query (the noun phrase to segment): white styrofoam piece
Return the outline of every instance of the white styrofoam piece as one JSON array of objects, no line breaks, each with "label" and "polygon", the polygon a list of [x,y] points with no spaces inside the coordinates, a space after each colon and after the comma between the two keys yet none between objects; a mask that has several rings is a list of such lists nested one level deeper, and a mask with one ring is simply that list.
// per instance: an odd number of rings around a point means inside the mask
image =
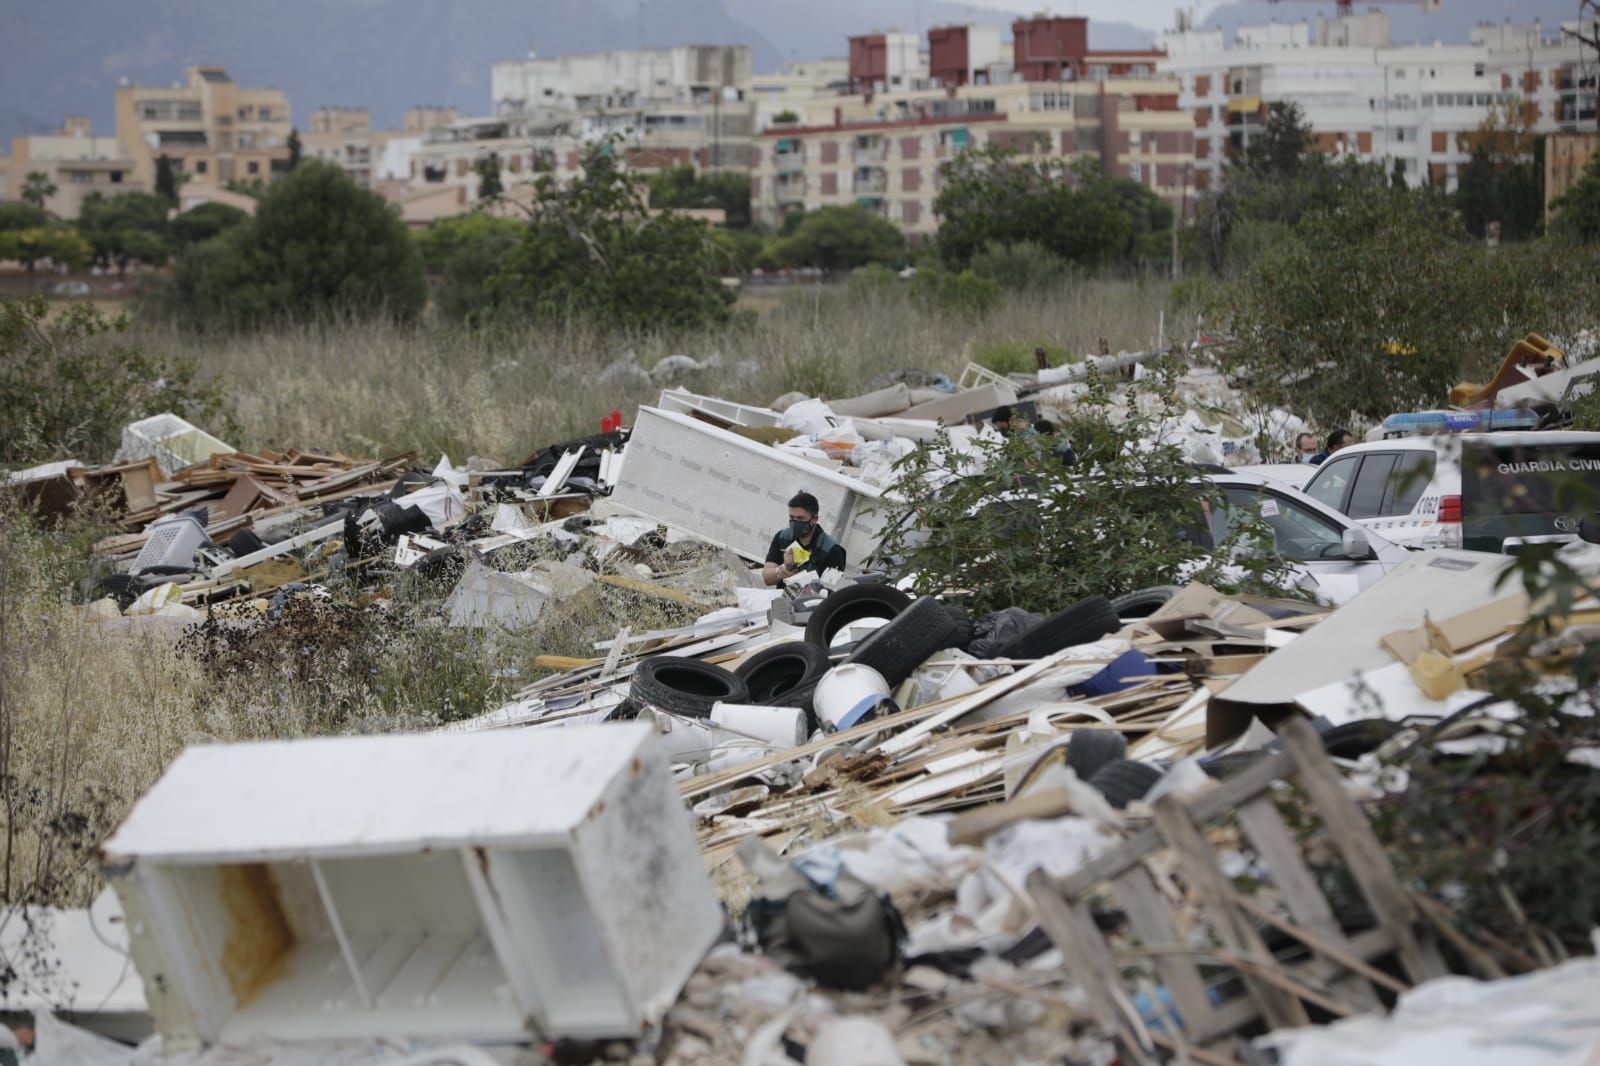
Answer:
[{"label": "white styrofoam piece", "polygon": [[[0,1010],[31,1014],[41,1011],[71,1011],[80,1015],[138,1015],[134,1040],[150,1032],[144,989],[129,959],[127,928],[118,898],[107,888],[85,909],[63,909],[40,907],[8,907],[0,915],[0,952],[16,972],[0,989]],[[102,1022],[90,1020],[91,1027],[104,1032]],[[39,972],[34,972],[28,960],[39,960]]]},{"label": "white styrofoam piece", "polygon": [[552,731],[336,738],[189,748],[144,797],[103,849],[107,873],[128,915],[133,952],[167,1044],[381,1038],[497,1040],[635,1035],[660,1018],[721,928],[722,916],[658,738],[646,722]]}]

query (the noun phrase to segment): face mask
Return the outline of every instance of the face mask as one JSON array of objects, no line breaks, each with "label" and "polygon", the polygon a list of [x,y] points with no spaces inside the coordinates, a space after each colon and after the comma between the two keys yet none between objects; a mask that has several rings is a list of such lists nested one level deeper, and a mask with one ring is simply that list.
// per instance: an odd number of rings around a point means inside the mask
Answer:
[{"label": "face mask", "polygon": [[809,535],[813,527],[810,522],[791,520],[789,524],[791,533],[796,540],[803,539]]}]

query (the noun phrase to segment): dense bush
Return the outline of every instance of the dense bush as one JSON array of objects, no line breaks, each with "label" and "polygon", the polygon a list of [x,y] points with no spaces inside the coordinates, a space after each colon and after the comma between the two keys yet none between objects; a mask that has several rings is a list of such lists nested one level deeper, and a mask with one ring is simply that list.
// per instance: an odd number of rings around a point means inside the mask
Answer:
[{"label": "dense bush", "polygon": [[913,299],[931,311],[965,315],[984,315],[998,308],[1003,301],[1004,294],[999,283],[991,279],[979,276],[970,270],[955,272],[929,268],[917,270],[910,280],[910,289]]},{"label": "dense bush", "polygon": [[775,253],[778,260],[785,265],[813,267],[827,271],[843,271],[870,264],[898,263],[904,258],[904,238],[899,229],[879,215],[859,205],[825,207],[786,220],[786,229],[792,220],[792,228],[779,240]]},{"label": "dense bush", "polygon": [[200,381],[193,363],[152,356],[125,338],[126,320],[109,320],[89,303],[75,303],[54,317],[42,296],[0,304],[0,405],[7,413],[0,420],[0,464],[17,465],[69,456],[91,464],[110,460],[118,445],[122,427],[129,422],[169,410],[219,434],[230,435],[227,396],[219,386]]},{"label": "dense bush", "polygon": [[1064,259],[1035,241],[1025,240],[1010,244],[991,241],[971,257],[970,268],[973,273],[995,281],[1008,290],[1045,289],[1065,283],[1071,277],[1071,265]]},{"label": "dense bush", "polygon": [[172,283],[162,295],[158,307],[183,325],[205,329],[241,329],[273,321],[344,317],[414,321],[426,303],[426,285],[417,246],[393,209],[377,194],[357,186],[339,167],[318,161],[307,161],[265,192],[255,217],[189,249],[179,258]]}]

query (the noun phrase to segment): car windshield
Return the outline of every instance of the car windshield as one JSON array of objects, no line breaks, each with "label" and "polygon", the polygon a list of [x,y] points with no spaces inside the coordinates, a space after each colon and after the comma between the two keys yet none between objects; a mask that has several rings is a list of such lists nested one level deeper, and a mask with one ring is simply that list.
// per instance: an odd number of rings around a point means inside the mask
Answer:
[{"label": "car windshield", "polygon": [[1287,560],[1302,562],[1344,557],[1343,530],[1331,521],[1295,502],[1260,488],[1231,486],[1224,489],[1223,500],[1210,505],[1210,526],[1213,543],[1220,544],[1249,516],[1256,513],[1273,534],[1275,552]]}]

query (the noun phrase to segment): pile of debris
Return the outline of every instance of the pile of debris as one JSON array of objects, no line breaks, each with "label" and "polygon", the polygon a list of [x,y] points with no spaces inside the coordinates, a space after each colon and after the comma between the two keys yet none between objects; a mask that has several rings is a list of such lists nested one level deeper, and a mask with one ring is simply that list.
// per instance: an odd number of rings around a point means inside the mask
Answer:
[{"label": "pile of debris", "polygon": [[[1456,551],[1418,553],[1338,609],[1187,584],[1071,603],[1044,617],[1013,608],[976,617],[871,576],[806,573],[770,589],[753,570],[794,485],[814,491],[853,560],[871,557],[886,472],[903,449],[940,431],[972,439],[997,407],[1027,403],[1008,380],[895,383],[844,404],[795,397],[778,412],[670,390],[625,429],[549,447],[508,468],[409,470],[409,461],[214,452],[151,481],[156,506],[128,514],[148,548],[166,520],[214,499],[240,526],[194,538],[179,574],[150,571],[126,545],[130,579],[159,579],[189,611],[335,575],[374,582],[421,569],[439,577],[446,625],[523,628],[598,584],[673,606],[674,625],[626,619],[588,655],[540,660],[548,673],[491,713],[423,734],[191,748],[145,797],[101,852],[112,890],[89,913],[115,931],[101,942],[53,946],[125,1015],[138,997],[156,1034],[139,1052],[101,1047],[99,1061],[222,1061],[244,1049],[262,1060],[510,1061],[543,1040],[565,1061],[808,1063],[1255,1061],[1257,1037],[1276,1042],[1291,1063],[1337,1061],[1327,1039],[1288,1032],[1335,1019],[1437,1002],[1452,972],[1497,981],[1531,968],[1514,945],[1476,944],[1437,902],[1399,878],[1363,809],[1389,789],[1383,756],[1424,736],[1467,746],[1504,738],[1520,711],[1491,690],[1498,670],[1531,663],[1567,714],[1594,713],[1575,666],[1600,640],[1600,605],[1581,591],[1559,608],[1501,582],[1506,557]],[[76,1019],[110,1033],[86,1000],[10,988],[10,1010],[77,1009]],[[1592,583],[1600,549],[1578,543],[1561,560]],[[1578,966],[1546,976],[1593,994],[1600,977]],[[39,1028],[59,1048],[85,1035],[48,1019]],[[1385,1039],[1379,1022],[1345,1022],[1370,1048]],[[1479,999],[1526,994],[1483,983]]]}]

